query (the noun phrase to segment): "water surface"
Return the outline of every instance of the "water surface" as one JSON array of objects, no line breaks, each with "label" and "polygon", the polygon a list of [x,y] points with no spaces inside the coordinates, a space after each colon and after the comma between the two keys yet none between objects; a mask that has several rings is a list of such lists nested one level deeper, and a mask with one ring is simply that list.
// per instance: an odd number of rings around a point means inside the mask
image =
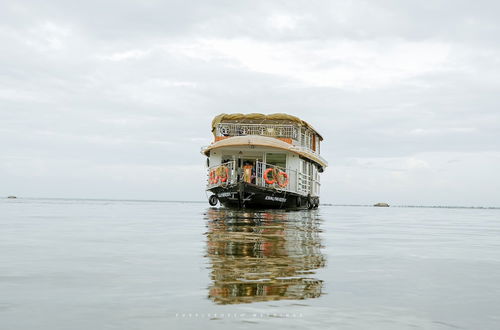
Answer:
[{"label": "water surface", "polygon": [[317,210],[293,212],[277,211],[250,212],[211,208],[204,203],[78,200],[0,199],[0,329],[186,329],[202,327],[206,329],[289,328],[336,329],[500,329],[500,209],[386,208],[324,206]]}]

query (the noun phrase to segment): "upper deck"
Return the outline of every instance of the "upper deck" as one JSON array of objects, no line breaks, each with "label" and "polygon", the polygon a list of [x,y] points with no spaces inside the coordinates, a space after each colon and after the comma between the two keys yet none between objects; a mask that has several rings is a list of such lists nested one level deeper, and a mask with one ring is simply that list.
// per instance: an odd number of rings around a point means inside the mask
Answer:
[{"label": "upper deck", "polygon": [[230,137],[252,135],[271,137],[281,140],[297,148],[306,150],[318,156],[320,155],[320,143],[323,139],[319,133],[308,123],[294,116],[283,114],[273,114],[269,115],[257,114],[222,114],[214,118],[212,125],[212,131],[216,142]]}]

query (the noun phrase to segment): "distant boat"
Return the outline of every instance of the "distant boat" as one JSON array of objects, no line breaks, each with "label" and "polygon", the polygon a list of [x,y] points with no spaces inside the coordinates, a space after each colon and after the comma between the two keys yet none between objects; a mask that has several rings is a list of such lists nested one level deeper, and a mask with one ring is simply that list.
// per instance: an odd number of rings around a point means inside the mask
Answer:
[{"label": "distant boat", "polygon": [[9,199],[16,199],[17,197],[12,195],[10,196],[6,197]]},{"label": "distant boat", "polygon": [[202,153],[207,157],[207,190],[211,192],[209,203],[213,206],[219,202],[227,207],[246,208],[259,208],[312,209],[317,208],[320,202],[319,196],[320,190],[319,174],[329,165],[320,155],[320,142],[324,139],[310,124],[294,116],[286,114],[222,114],[215,117],[212,123],[212,130],[214,137],[212,144],[202,149]]},{"label": "distant boat", "polygon": [[374,207],[387,207],[391,206],[387,203],[378,203],[374,204]]}]

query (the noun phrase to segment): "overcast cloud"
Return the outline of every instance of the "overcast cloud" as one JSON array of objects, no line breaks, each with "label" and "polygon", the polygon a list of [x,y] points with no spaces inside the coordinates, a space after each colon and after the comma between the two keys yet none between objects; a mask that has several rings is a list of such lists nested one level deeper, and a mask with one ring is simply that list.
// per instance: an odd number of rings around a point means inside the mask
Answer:
[{"label": "overcast cloud", "polygon": [[0,1],[0,146],[0,195],[56,197],[205,200],[205,162],[199,147],[211,143],[210,123],[213,116],[223,112],[292,113],[310,122],[325,138],[321,151],[330,164],[322,177],[322,201],[334,203],[371,203],[381,201],[397,204],[430,205],[479,205],[500,206],[500,111],[499,107],[500,83],[500,3],[496,1],[100,1],[4,1]]}]

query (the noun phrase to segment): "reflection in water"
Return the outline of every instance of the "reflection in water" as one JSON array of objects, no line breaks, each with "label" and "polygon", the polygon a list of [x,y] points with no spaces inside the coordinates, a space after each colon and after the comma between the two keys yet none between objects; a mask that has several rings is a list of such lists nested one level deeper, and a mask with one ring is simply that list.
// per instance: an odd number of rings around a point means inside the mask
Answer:
[{"label": "reflection in water", "polygon": [[252,212],[213,208],[207,211],[207,256],[210,262],[212,283],[209,289],[209,297],[218,304],[246,303],[272,300],[316,298],[322,294],[322,281],[313,277],[316,269],[324,267],[326,259],[321,252],[320,229],[320,221],[316,216],[316,212],[306,211],[287,212],[283,211],[261,212]]}]

